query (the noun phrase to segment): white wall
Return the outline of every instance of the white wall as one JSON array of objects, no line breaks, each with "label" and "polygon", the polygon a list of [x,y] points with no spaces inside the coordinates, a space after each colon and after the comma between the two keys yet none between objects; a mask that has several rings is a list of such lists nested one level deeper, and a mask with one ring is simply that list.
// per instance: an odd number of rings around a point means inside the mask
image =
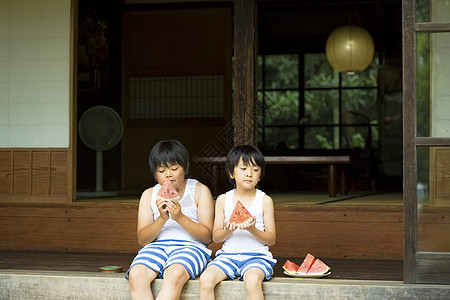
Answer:
[{"label": "white wall", "polygon": [[[450,137],[450,89],[449,85],[450,81],[450,33],[433,33],[431,37],[431,88],[432,120],[431,125],[433,137]],[[432,22],[450,22],[450,1],[437,0],[432,2],[431,11],[431,18]]]},{"label": "white wall", "polygon": [[0,147],[69,147],[69,46],[70,24],[70,0],[0,0]]}]

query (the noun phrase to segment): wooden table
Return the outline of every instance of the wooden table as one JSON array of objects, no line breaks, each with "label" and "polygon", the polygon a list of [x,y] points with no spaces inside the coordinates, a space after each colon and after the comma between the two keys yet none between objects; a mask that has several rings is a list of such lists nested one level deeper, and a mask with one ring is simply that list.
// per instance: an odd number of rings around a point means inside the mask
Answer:
[{"label": "wooden table", "polygon": [[[328,192],[330,197],[337,197],[338,188],[341,195],[346,195],[348,192],[348,171],[346,166],[350,161],[350,156],[341,156],[265,156],[265,160],[266,164],[328,164]],[[213,194],[218,190],[218,184],[220,172],[220,164],[225,164],[226,157],[195,157],[193,162],[206,163],[211,164],[213,173]]]}]

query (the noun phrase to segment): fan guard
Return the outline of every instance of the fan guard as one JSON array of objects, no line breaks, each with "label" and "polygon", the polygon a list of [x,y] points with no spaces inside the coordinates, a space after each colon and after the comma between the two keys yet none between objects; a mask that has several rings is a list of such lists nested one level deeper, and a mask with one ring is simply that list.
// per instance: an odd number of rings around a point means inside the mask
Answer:
[{"label": "fan guard", "polygon": [[78,128],[78,133],[82,142],[89,148],[96,151],[96,186],[95,193],[82,193],[86,195],[90,194],[95,195],[101,194],[103,195],[110,194],[117,194],[117,192],[103,192],[103,151],[111,149],[119,143],[123,134],[123,126],[121,118],[117,112],[111,108],[103,105],[99,105],[90,108],[84,112],[79,121]]}]

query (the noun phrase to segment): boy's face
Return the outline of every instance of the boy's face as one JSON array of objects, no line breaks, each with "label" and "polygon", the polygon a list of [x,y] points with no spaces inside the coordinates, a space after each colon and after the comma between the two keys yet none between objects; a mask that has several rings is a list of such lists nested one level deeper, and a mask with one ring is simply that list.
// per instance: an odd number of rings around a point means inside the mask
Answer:
[{"label": "boy's face", "polygon": [[169,165],[169,167],[161,166],[160,166],[156,169],[156,173],[155,175],[158,182],[158,183],[162,185],[166,179],[170,179],[175,189],[177,189],[184,183],[185,179],[185,171],[183,167],[177,164],[173,164],[175,165]]},{"label": "boy's face", "polygon": [[233,174],[230,174],[230,177],[236,181],[236,187],[241,187],[246,189],[250,189],[255,187],[258,183],[260,179],[261,173],[261,168],[258,166],[253,164],[245,165],[241,157],[237,166],[235,166]]}]

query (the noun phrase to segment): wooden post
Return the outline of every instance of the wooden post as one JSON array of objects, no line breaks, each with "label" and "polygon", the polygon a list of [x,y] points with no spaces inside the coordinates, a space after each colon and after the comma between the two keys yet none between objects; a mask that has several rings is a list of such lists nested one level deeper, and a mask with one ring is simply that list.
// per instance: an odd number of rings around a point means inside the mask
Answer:
[{"label": "wooden post", "polygon": [[402,1],[403,21],[403,191],[404,213],[404,247],[403,270],[403,279],[405,283],[411,284],[416,283],[416,259],[418,244],[418,219],[417,196],[417,157],[415,141],[416,135],[416,66],[415,47],[416,43],[415,20],[415,1]]},{"label": "wooden post", "polygon": [[257,146],[257,114],[256,110],[257,98],[257,79],[256,75],[257,61],[257,0],[235,0],[234,23],[234,78],[235,82],[234,95],[234,145],[250,144]]}]

